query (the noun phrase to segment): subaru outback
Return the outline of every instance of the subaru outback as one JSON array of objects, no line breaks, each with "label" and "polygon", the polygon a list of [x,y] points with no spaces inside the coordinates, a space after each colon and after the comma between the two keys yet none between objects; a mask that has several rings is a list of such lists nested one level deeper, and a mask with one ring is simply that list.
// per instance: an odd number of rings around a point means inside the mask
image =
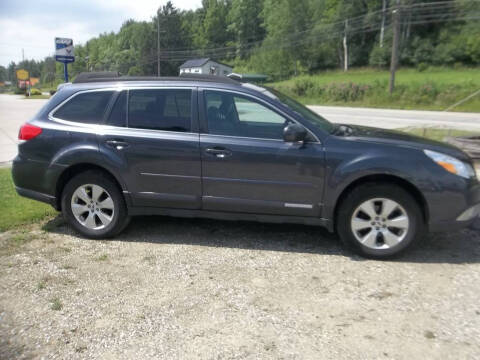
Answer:
[{"label": "subaru outback", "polygon": [[333,124],[292,99],[273,89],[231,79],[212,76],[191,76],[167,78],[143,78],[116,76],[109,74],[83,73],[73,83],[63,86],[38,113],[20,129],[18,156],[14,159],[12,171],[16,190],[20,195],[48,203],[62,212],[71,226],[86,237],[97,238],[112,237],[120,233],[134,215],[161,215],[317,225],[338,233],[342,242],[361,255],[374,258],[386,258],[399,254],[420,240],[428,232],[454,230],[469,226],[480,214],[480,186],[470,158],[456,147],[397,132],[358,126]]}]

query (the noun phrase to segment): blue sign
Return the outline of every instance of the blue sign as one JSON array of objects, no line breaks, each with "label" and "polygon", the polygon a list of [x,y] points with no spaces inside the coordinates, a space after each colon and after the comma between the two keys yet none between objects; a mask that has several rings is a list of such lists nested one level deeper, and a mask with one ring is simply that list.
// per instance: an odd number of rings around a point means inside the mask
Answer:
[{"label": "blue sign", "polygon": [[73,41],[72,39],[64,38],[57,38],[59,37],[55,38],[55,60],[59,62],[65,63],[69,63],[74,62],[75,58],[74,54]]}]

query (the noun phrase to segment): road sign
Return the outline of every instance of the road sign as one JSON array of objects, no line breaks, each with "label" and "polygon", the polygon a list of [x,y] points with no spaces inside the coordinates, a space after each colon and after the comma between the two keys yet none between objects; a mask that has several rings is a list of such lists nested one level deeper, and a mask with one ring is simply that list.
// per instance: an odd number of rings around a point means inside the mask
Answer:
[{"label": "road sign", "polygon": [[74,54],[73,41],[72,39],[64,38],[60,38],[56,37],[55,40],[55,60],[59,62],[65,63],[69,63],[74,62],[75,59]]},{"label": "road sign", "polygon": [[29,75],[28,71],[27,71],[23,69],[20,69],[16,71],[16,76],[18,80],[27,80],[29,79]]}]

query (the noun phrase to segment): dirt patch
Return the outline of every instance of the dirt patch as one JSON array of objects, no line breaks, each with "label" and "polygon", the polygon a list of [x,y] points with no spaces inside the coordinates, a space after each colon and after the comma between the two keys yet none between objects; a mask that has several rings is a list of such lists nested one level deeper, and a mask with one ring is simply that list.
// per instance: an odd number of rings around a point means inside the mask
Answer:
[{"label": "dirt patch", "polygon": [[365,260],[346,252],[332,235],[314,227],[152,217],[135,219],[124,234],[114,241],[83,240],[58,219],[44,227],[33,225],[28,241],[11,241],[19,232],[1,233],[0,245],[9,244],[9,250],[0,255],[0,358],[122,359],[139,358],[164,359],[231,358],[313,359],[362,358],[475,358],[480,352],[480,306],[478,300],[480,288],[480,233],[469,230],[450,234],[430,235],[419,248],[397,261],[384,262]]}]

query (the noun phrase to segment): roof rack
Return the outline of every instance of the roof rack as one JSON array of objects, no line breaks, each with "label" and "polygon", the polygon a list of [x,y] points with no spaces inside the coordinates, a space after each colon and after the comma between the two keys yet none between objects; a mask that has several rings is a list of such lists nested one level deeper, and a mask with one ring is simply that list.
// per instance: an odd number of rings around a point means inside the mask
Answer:
[{"label": "roof rack", "polygon": [[167,77],[145,76],[123,76],[116,72],[84,72],[79,74],[78,74],[73,83],[75,84],[82,83],[105,82],[130,81],[194,81],[211,82],[233,84],[238,84],[238,82],[227,77],[211,75],[195,74],[183,74],[177,77]]},{"label": "roof rack", "polygon": [[258,82],[260,83],[265,82],[269,79],[267,75],[259,74],[244,74],[232,73],[228,75],[227,76],[227,77],[233,80],[239,81],[242,82]]}]

